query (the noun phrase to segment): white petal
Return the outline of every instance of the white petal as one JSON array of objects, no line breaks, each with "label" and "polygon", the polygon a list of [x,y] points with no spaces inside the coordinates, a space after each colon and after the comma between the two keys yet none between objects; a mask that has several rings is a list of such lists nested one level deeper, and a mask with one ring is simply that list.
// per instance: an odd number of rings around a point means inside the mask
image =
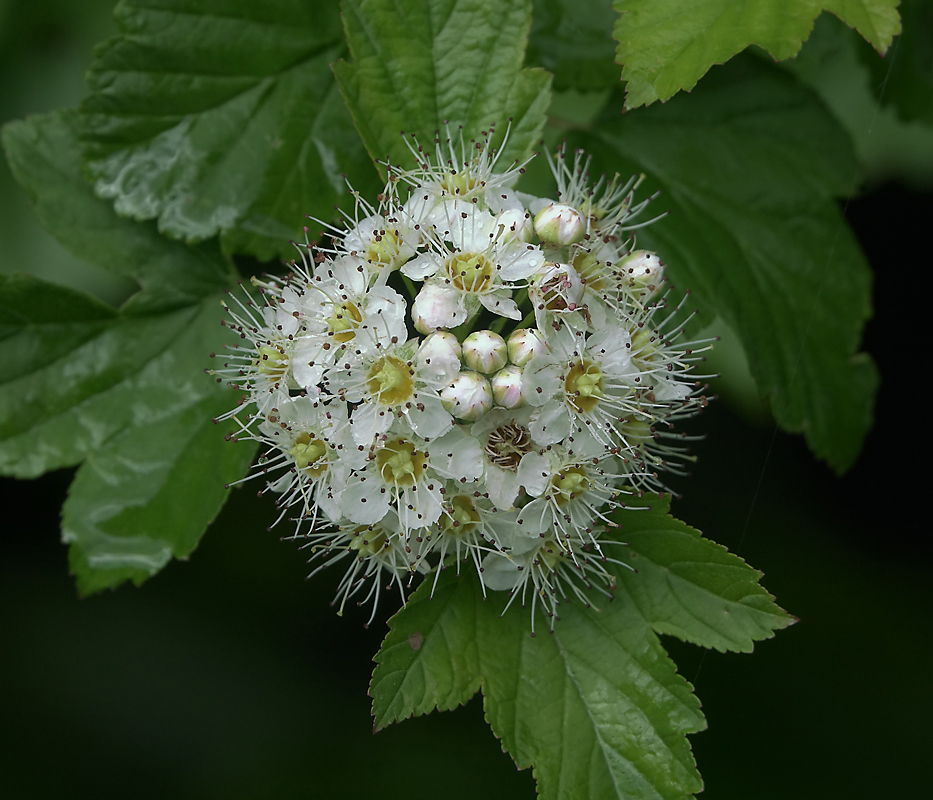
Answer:
[{"label": "white petal", "polygon": [[484,470],[483,450],[479,442],[472,436],[466,433],[458,426],[452,430],[429,444],[431,466],[440,474],[455,480],[462,478],[470,480],[481,478]]},{"label": "white petal", "polygon": [[546,260],[543,252],[535,246],[526,244],[522,242],[516,242],[509,246],[509,252],[500,254],[499,262],[500,270],[498,274],[501,279],[511,281],[521,280],[532,276],[544,266]]},{"label": "white petal", "polygon": [[515,303],[510,297],[510,290],[498,290],[500,291],[486,293],[479,296],[479,300],[486,309],[498,315],[517,320],[521,320],[522,316],[520,311]]},{"label": "white petal", "polygon": [[489,498],[498,511],[509,511],[518,495],[520,486],[518,477],[516,473],[488,463],[486,469],[486,486]]},{"label": "white petal", "polygon": [[404,264],[400,269],[403,274],[413,280],[422,280],[437,273],[443,264],[432,254],[428,253],[419,256]]},{"label": "white petal", "polygon": [[521,583],[522,574],[519,570],[519,564],[508,557],[496,552],[490,552],[483,560],[481,578],[484,585],[489,589],[496,591],[506,591],[511,590]]},{"label": "white petal", "polygon": [[522,458],[518,470],[518,478],[519,482],[531,496],[538,497],[545,491],[550,481],[551,467],[547,458],[537,453],[526,453]]},{"label": "white petal", "polygon": [[535,440],[542,445],[548,445],[563,441],[570,434],[571,424],[571,417],[564,403],[555,401],[544,405],[532,420],[529,430]]},{"label": "white petal", "polygon": [[443,405],[439,397],[429,394],[419,394],[418,399],[405,413],[412,429],[420,438],[433,439],[441,435],[450,429],[453,424],[452,417]]},{"label": "white petal", "polygon": [[364,525],[374,524],[383,518],[389,510],[390,493],[381,491],[384,487],[383,483],[375,477],[369,476],[354,476],[343,491],[341,497],[341,505],[345,516],[353,522]]},{"label": "white petal", "polygon": [[376,403],[363,403],[354,410],[350,422],[351,433],[354,441],[357,445],[369,446],[375,436],[387,432],[394,418],[394,412]]},{"label": "white petal", "polygon": [[563,384],[560,365],[551,354],[542,354],[531,359],[524,368],[522,379],[522,392],[528,403],[533,406],[541,406],[548,402],[552,397],[563,389]]},{"label": "white petal", "polygon": [[[440,490],[441,486],[441,481],[430,481],[426,482],[422,480],[412,489],[405,492],[398,509],[400,523],[403,530],[414,530],[432,525],[437,522],[442,512],[442,506]],[[409,510],[408,505],[414,506]]]}]

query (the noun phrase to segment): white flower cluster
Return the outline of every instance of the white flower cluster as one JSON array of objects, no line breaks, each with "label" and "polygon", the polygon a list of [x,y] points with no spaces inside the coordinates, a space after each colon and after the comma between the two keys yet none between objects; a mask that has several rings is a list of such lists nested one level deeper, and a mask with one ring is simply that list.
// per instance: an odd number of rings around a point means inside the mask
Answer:
[{"label": "white flower cluster", "polygon": [[257,281],[266,305],[241,303],[230,324],[243,340],[216,372],[244,391],[241,407],[226,416],[238,419],[244,435],[268,446],[253,475],[269,476],[268,490],[278,493],[283,517],[291,513],[322,567],[342,560],[348,568],[337,590],[340,610],[351,596],[376,605],[382,584],[395,584],[404,597],[411,576],[471,562],[486,590],[505,590],[554,616],[558,602],[572,594],[586,602],[585,587],[612,590],[603,538],[625,496],[663,488],[657,473],[686,461],[683,449],[666,441],[671,422],[706,403],[689,371],[698,351],[674,342],[682,328],[664,309],[664,268],[656,254],[631,249],[629,234],[648,201],[633,206],[634,181],[589,181],[587,159],[549,159],[558,186],[557,201],[523,195],[511,189],[523,168],[517,164],[500,173],[488,138],[477,144],[438,142],[433,159],[411,146],[420,166],[412,171],[389,167],[389,181],[375,208],[359,197],[345,229],[329,228],[327,246],[300,245],[301,259],[286,278]]}]

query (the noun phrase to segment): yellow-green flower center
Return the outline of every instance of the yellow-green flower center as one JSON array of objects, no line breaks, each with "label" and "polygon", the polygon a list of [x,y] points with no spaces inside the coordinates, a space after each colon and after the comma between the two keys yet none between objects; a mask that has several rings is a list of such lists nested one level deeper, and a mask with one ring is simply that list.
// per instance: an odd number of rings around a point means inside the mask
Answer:
[{"label": "yellow-green flower center", "polygon": [[442,190],[460,199],[465,199],[471,195],[477,188],[483,188],[483,183],[474,178],[468,171],[461,171],[463,172],[449,173],[440,181]]},{"label": "yellow-green flower center", "polygon": [[538,560],[549,569],[553,571],[564,560],[561,549],[557,542],[553,539],[549,539],[544,542],[538,551],[537,556]]},{"label": "yellow-green flower center", "polygon": [[630,417],[617,427],[621,436],[629,446],[637,447],[647,442],[653,438],[652,430],[648,421],[640,418]]},{"label": "yellow-green flower center", "polygon": [[414,486],[423,474],[426,457],[426,453],[420,451],[411,443],[401,438],[397,438],[387,442],[376,454],[376,464],[382,478],[385,483],[403,487]]},{"label": "yellow-green flower center", "polygon": [[313,478],[317,478],[324,474],[328,467],[328,445],[321,439],[312,439],[308,433],[303,432],[297,438],[295,443],[287,452],[294,460],[297,468],[306,472]]},{"label": "yellow-green flower center", "polygon": [[357,306],[349,301],[333,306],[333,314],[326,321],[329,328],[334,335],[334,339],[341,343],[345,343],[355,338],[355,332],[362,320],[362,315]]},{"label": "yellow-green flower center", "polygon": [[581,412],[587,413],[592,411],[597,405],[602,394],[602,374],[598,366],[589,360],[582,360],[572,365],[565,378],[565,390],[570,403]]},{"label": "yellow-green flower center", "polygon": [[273,347],[266,345],[261,345],[258,349],[258,356],[256,363],[259,373],[274,377],[279,377],[283,376],[287,369],[288,363],[287,357],[279,350]]},{"label": "yellow-green flower center", "polygon": [[573,260],[572,265],[583,282],[594,291],[599,292],[605,290],[608,286],[607,278],[609,274],[606,264],[590,253],[584,250],[578,253]]},{"label": "yellow-green flower center", "polygon": [[632,355],[634,359],[644,362],[649,362],[657,353],[657,349],[655,343],[657,339],[657,335],[655,330],[644,327],[636,329],[631,335],[632,349]]},{"label": "yellow-green flower center", "polygon": [[402,360],[393,356],[384,356],[376,361],[370,368],[367,380],[367,389],[379,402],[388,405],[397,405],[408,400],[414,391],[413,370]]},{"label": "yellow-green flower center", "polygon": [[366,258],[370,263],[383,265],[394,269],[398,264],[400,249],[399,240],[396,232],[389,230],[379,230],[374,233],[373,239],[368,246],[366,252]]},{"label": "yellow-green flower center", "polygon": [[574,466],[565,469],[551,477],[552,496],[558,504],[565,504],[587,490],[589,486],[589,481],[583,468],[578,466]]},{"label": "yellow-green flower center", "polygon": [[483,254],[469,253],[458,253],[448,258],[445,267],[447,274],[454,285],[458,290],[468,292],[482,292],[492,283],[495,273],[495,267]]},{"label": "yellow-green flower center", "polygon": [[445,533],[456,535],[461,535],[475,528],[480,521],[480,515],[470,498],[465,495],[459,495],[454,498],[448,511],[448,515],[443,515],[441,523],[441,530]]},{"label": "yellow-green flower center", "polygon": [[386,533],[379,531],[372,531],[365,527],[355,531],[348,545],[349,549],[359,552],[361,558],[374,556],[391,548],[392,544],[387,538]]}]

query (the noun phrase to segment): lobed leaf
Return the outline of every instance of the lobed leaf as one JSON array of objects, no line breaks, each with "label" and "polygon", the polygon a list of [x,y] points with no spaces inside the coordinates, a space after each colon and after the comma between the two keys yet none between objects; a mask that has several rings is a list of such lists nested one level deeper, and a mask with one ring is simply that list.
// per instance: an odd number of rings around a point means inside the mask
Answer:
[{"label": "lobed leaf", "polygon": [[192,250],[159,236],[153,224],[141,224],[118,218],[110,204],[97,198],[80,178],[76,121],[68,112],[32,118],[5,128],[3,139],[11,165],[45,225],[75,254],[139,280],[144,288],[119,311],[85,294],[20,274],[0,278],[0,340],[11,357],[0,381],[0,472],[24,478],[82,462],[64,508],[63,533],[80,590],[86,593],[131,579],[138,583],[164,566],[170,557],[187,557],[224,502],[228,484],[246,472],[254,448],[225,441],[227,430],[211,420],[235,404],[237,395],[203,375],[210,351],[223,346],[221,287],[229,284],[231,269],[214,244]]},{"label": "lobed leaf", "polygon": [[725,62],[750,45],[759,45],[779,61],[794,56],[809,35],[815,19],[825,8],[859,31],[882,55],[900,29],[900,19],[896,8],[899,0],[734,0],[671,0],[661,3],[650,0],[615,0],[613,5],[620,15],[614,27],[614,37],[619,43],[616,60],[623,67],[622,78],[626,83],[626,107],[631,108],[670,98],[679,91],[692,89],[711,66]]},{"label": "lobed leaf", "polygon": [[648,174],[647,190],[662,189],[661,207],[672,212],[663,221],[638,232],[639,243],[662,254],[680,288],[690,288],[697,307],[723,318],[741,339],[759,390],[770,397],[775,418],[784,429],[803,433],[812,451],[842,473],[853,464],[871,424],[878,373],[869,356],[858,353],[863,325],[871,313],[871,272],[834,199],[850,191],[858,168],[846,134],[825,108],[790,76],[750,56],[720,68],[690,95],[621,119],[609,119],[573,141],[593,154],[597,168]]},{"label": "lobed leaf", "polygon": [[252,254],[263,260],[292,253],[290,241],[299,237],[306,214],[330,219],[336,202],[349,197],[343,174],[352,173],[365,191],[375,190],[375,175],[334,82],[329,64],[344,53],[336,0],[308,3],[297,0],[233,0],[121,0],[114,13],[120,35],[98,47],[88,78],[90,92],[82,106],[82,135],[87,167],[99,196],[114,200],[118,213],[138,219],[157,219],[160,232],[196,242],[219,234],[225,251]]},{"label": "lobed leaf", "polygon": [[513,120],[508,141],[502,154],[503,164],[524,156],[540,138],[550,97],[550,76],[541,69],[521,69],[531,20],[528,0],[344,0],[343,15],[352,62],[340,61],[334,65],[335,75],[369,153],[375,159],[407,164],[414,162],[400,135],[402,131],[413,134],[421,145],[431,144],[448,121],[452,127],[462,126],[464,139],[479,138],[493,123],[499,126],[495,142],[500,142],[509,119]]},{"label": "lobed leaf", "polygon": [[752,639],[763,639],[793,621],[758,584],[759,573],[669,515],[666,501],[652,497],[650,509],[627,511],[618,516],[629,544],[611,552],[620,561],[637,567],[637,574],[616,563],[608,565],[618,582],[615,600],[598,599],[601,610],[572,601],[564,603],[553,633],[532,637],[530,615],[514,606],[503,614],[508,595],[492,591],[485,599],[476,579],[443,573],[431,598],[432,581],[427,579],[390,623],[390,631],[377,658],[371,689],[376,729],[413,715],[452,708],[482,688],[487,719],[520,768],[534,765],[542,798],[681,798],[702,789],[685,735],[706,727],[690,685],[678,675],[655,634],[661,632],[720,649],[750,649]]}]

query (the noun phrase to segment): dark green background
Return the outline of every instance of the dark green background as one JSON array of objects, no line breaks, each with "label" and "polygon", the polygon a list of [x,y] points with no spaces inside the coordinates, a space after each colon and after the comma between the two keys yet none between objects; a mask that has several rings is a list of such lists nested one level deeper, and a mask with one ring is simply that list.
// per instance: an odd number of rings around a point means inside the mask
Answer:
[{"label": "dark green background", "polygon": [[[288,530],[266,531],[274,510],[249,488],[238,491],[189,563],[175,563],[140,589],[130,587],[78,601],[57,532],[58,513],[71,476],[69,471],[31,482],[2,481],[4,519],[0,549],[0,793],[7,797],[368,798],[372,797],[533,798],[531,772],[518,773],[484,723],[478,699],[458,712],[430,715],[372,735],[366,686],[385,623],[363,630],[365,615],[352,608],[342,620],[327,606],[339,576],[330,573],[307,583],[304,553],[278,538]],[[925,759],[933,694],[925,669],[932,662],[929,524],[921,520],[929,423],[923,385],[928,347],[927,221],[933,217],[931,193],[889,183],[848,204],[846,211],[876,270],[876,317],[866,333],[866,347],[878,361],[883,380],[876,427],[855,470],[841,481],[812,459],[799,439],[776,433],[769,424],[750,425],[720,401],[691,426],[710,435],[696,448],[701,460],[674,512],[767,573],[764,583],[801,622],[746,655],[722,655],[667,641],[672,653],[703,702],[711,729],[691,738],[710,799],[922,797],[929,789]],[[109,1],[0,0],[0,122],[79,101],[92,44],[110,32]],[[4,164],[0,164],[0,270],[24,269],[119,300],[125,290],[65,255],[34,223]]]}]

